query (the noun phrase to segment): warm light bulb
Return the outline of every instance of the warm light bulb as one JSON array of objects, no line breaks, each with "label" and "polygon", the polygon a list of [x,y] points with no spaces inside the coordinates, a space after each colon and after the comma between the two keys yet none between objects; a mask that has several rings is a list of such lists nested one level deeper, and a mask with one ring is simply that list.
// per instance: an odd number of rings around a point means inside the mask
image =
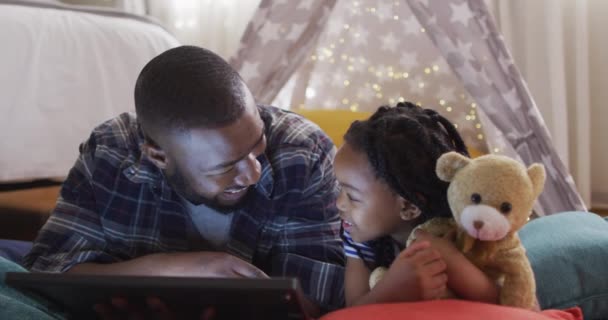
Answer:
[{"label": "warm light bulb", "polygon": [[311,99],[315,97],[316,95],[316,90],[315,90],[312,88],[307,88],[305,92],[305,94],[306,98]]}]

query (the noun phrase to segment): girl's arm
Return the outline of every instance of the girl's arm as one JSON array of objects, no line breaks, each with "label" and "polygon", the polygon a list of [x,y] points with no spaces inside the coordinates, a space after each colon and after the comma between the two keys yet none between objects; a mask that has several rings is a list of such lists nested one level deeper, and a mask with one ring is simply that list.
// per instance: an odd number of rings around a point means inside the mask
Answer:
[{"label": "girl's arm", "polygon": [[371,291],[369,287],[369,280],[370,272],[361,259],[347,258],[345,278],[346,302],[347,306],[360,305],[387,302],[412,301],[437,298],[445,291],[447,277],[444,272],[446,267],[438,252],[430,247],[430,242],[417,242],[402,252],[395,260],[383,277]]},{"label": "girl's arm", "polygon": [[362,259],[347,257],[345,272],[345,292],[346,306],[357,305],[354,303],[370,292],[369,283],[369,278],[371,273],[364,263]]},{"label": "girl's arm", "polygon": [[446,239],[436,237],[420,229],[416,234],[416,238],[421,241],[429,241],[432,247],[439,252],[447,266],[446,272],[448,277],[448,287],[452,289],[458,296],[464,299],[483,302],[494,303],[498,303],[499,297],[499,289],[498,285],[470,261],[450,242]]}]

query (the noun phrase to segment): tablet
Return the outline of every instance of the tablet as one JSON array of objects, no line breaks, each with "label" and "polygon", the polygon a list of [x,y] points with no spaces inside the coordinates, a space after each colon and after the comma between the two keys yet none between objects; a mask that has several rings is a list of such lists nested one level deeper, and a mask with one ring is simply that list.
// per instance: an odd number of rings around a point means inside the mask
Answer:
[{"label": "tablet", "polygon": [[48,300],[62,312],[75,319],[95,319],[96,315],[93,309],[94,304],[107,301],[114,296],[126,297],[130,304],[139,305],[145,310],[145,298],[149,296],[159,297],[175,314],[177,319],[200,319],[201,312],[209,306],[214,306],[216,319],[307,319],[301,304],[301,293],[298,280],[293,278],[249,279],[133,276],[39,273],[23,273],[7,272],[5,283],[31,296],[41,296]]}]

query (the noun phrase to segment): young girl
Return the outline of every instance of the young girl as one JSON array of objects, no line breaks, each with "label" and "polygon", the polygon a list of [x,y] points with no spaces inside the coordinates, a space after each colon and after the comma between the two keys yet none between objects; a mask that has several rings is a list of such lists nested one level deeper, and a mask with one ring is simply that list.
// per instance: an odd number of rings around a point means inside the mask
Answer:
[{"label": "young girl", "polygon": [[[418,240],[402,252],[405,240],[415,226],[433,217],[450,217],[451,213],[447,201],[447,183],[438,179],[435,172],[436,161],[445,152],[456,151],[468,156],[464,143],[452,124],[433,110],[421,108],[411,103],[400,103],[395,107],[380,107],[368,120],[353,122],[345,136],[345,142],[335,157],[335,170],[341,189],[337,204],[343,220],[342,234],[347,261],[345,275],[346,306],[384,302],[425,300],[439,298],[448,287],[462,298],[476,301],[497,302],[498,290],[495,284],[470,262],[446,239],[437,238],[421,231],[416,234]],[[372,269],[383,265],[389,269],[384,276],[371,290],[368,282]]]}]

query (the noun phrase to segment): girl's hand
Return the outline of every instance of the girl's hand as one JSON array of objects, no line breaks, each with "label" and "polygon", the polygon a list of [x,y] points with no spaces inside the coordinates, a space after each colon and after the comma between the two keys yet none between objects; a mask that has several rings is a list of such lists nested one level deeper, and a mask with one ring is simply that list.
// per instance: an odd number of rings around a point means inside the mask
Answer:
[{"label": "girl's hand", "polygon": [[453,240],[455,233],[449,234],[443,237],[437,237],[423,230],[418,230],[416,234],[417,241],[430,243],[432,249],[438,252],[446,266],[444,272],[448,275],[449,279],[448,287],[453,290],[456,295],[464,299],[492,303],[497,303],[499,294],[499,289],[495,282],[479,269],[458,250],[455,245]]},{"label": "girl's hand", "polygon": [[395,292],[394,301],[411,301],[436,299],[440,297],[445,293],[447,281],[446,265],[438,251],[432,248],[430,242],[426,241],[418,241],[400,253],[391,266],[382,281],[384,285],[395,287],[394,294]]}]

